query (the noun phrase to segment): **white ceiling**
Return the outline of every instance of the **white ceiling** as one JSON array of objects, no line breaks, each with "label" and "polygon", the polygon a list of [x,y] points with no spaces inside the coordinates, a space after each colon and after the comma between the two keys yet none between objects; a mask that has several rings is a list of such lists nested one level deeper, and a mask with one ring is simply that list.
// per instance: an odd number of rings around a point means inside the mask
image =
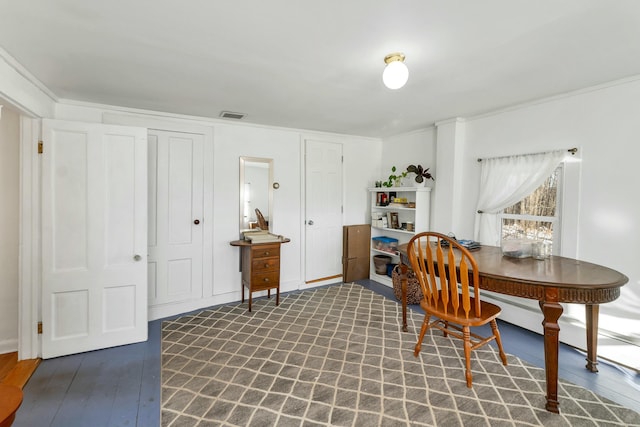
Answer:
[{"label": "white ceiling", "polygon": [[[246,113],[245,122],[368,136],[383,137],[425,127],[441,119],[464,117],[640,74],[640,0],[313,0],[102,0],[0,0],[0,46],[62,100],[66,99],[215,118],[224,110]],[[381,79],[386,53],[404,51],[411,76],[405,88],[394,91],[384,88]]]}]

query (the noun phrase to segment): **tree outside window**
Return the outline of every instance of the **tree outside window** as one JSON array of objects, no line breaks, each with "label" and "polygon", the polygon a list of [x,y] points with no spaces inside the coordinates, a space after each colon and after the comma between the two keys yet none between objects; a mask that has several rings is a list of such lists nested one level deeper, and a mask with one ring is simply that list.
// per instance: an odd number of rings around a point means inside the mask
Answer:
[{"label": "tree outside window", "polygon": [[551,243],[554,255],[559,253],[560,219],[560,204],[561,190],[560,181],[562,174],[562,166],[559,166],[547,180],[531,194],[515,204],[503,210],[500,215],[502,227],[501,233],[502,239],[509,238],[540,240]]}]

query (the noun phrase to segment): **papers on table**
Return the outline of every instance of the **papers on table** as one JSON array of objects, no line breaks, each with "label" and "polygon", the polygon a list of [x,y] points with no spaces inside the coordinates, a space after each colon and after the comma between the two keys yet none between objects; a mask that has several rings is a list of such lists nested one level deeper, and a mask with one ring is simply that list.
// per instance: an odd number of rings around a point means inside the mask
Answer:
[{"label": "papers on table", "polygon": [[[457,240],[458,243],[462,246],[469,250],[473,250],[480,249],[481,246],[480,243],[473,240],[467,240],[463,239],[461,240]],[[444,247],[448,246],[448,242],[444,240],[441,242],[441,246]]]},{"label": "papers on table", "polygon": [[281,241],[281,236],[272,234],[265,230],[252,230],[250,231],[246,231],[242,234],[244,234],[244,239],[252,242],[253,243],[260,243],[277,242]]}]

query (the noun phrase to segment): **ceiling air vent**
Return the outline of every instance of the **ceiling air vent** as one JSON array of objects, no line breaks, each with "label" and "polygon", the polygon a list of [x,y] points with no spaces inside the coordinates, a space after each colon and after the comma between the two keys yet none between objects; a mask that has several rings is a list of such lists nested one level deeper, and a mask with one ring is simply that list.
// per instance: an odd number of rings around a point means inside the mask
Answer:
[{"label": "ceiling air vent", "polygon": [[223,111],[220,113],[220,117],[222,118],[239,120],[243,119],[246,115],[247,114],[234,112],[227,111]]}]

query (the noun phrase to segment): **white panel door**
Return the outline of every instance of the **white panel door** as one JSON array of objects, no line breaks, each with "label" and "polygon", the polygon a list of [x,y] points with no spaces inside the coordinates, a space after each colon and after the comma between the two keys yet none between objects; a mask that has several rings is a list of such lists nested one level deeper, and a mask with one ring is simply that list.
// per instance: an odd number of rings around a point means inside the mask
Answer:
[{"label": "white panel door", "polygon": [[153,307],[165,304],[177,303],[202,297],[203,245],[203,157],[204,135],[150,129],[148,133],[149,143],[148,147],[149,207],[148,250],[149,306]]},{"label": "white panel door", "polygon": [[43,120],[42,189],[42,316],[43,322],[42,355],[48,358],[147,340],[146,246],[147,236],[147,181],[146,160],[147,146],[146,129],[88,123]]},{"label": "white panel door", "polygon": [[316,281],[340,276],[342,272],[342,182],[342,144],[306,140],[305,148],[306,168],[306,188],[305,192],[306,204],[306,282]]}]

